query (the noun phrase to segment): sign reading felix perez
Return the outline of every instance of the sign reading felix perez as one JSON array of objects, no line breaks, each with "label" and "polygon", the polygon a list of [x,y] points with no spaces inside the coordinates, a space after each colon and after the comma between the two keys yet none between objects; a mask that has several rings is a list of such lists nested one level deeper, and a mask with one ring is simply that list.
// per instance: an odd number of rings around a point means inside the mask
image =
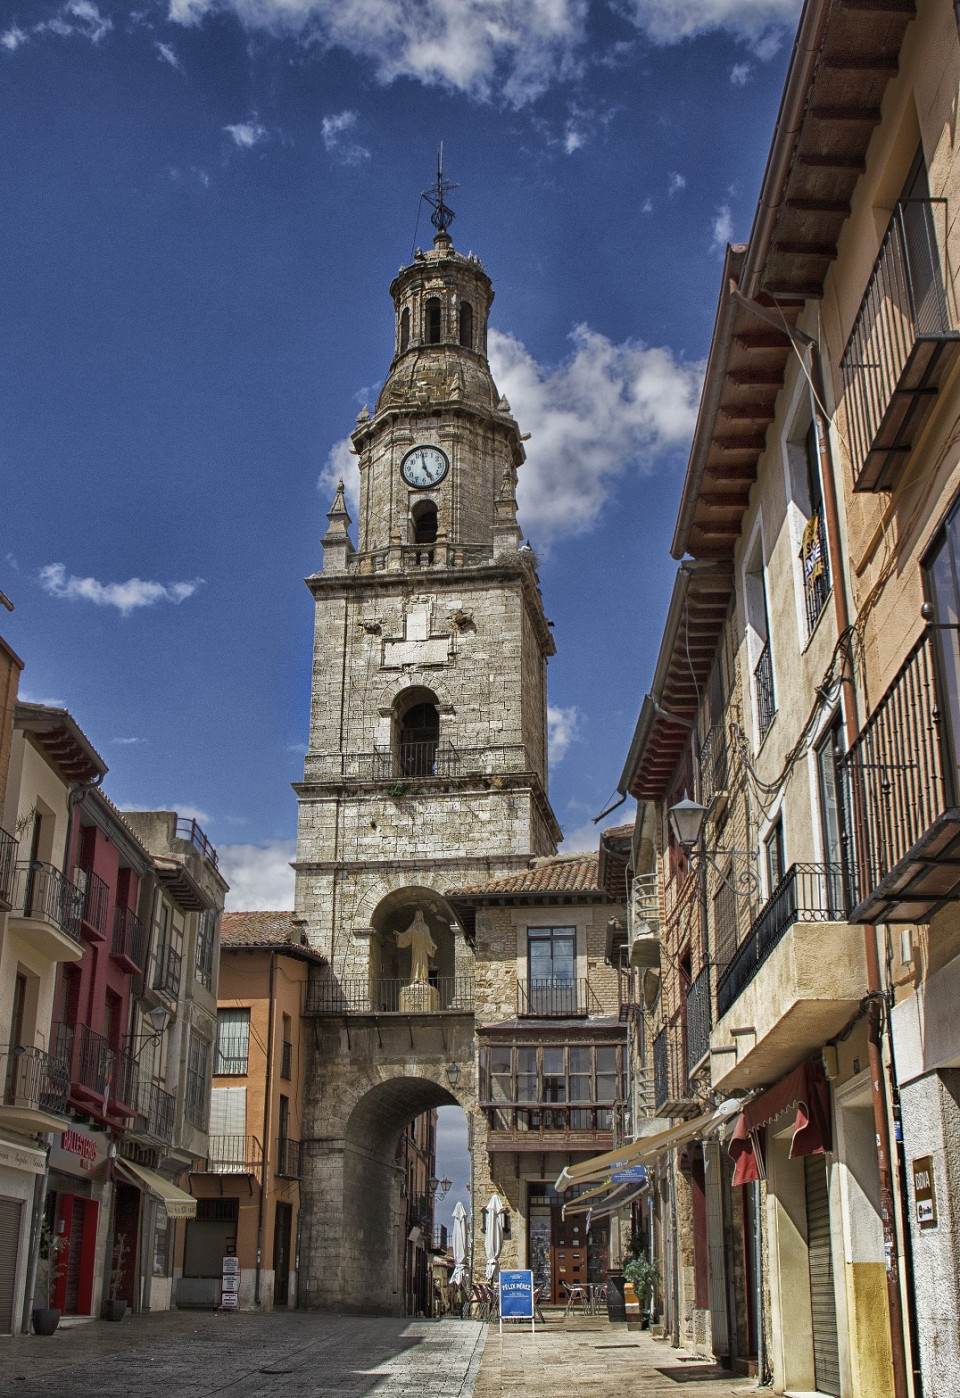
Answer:
[{"label": "sign reading felix perez", "polygon": [[916,1215],[919,1226],[925,1229],[937,1227],[937,1213],[932,1156],[925,1156],[912,1161]]}]

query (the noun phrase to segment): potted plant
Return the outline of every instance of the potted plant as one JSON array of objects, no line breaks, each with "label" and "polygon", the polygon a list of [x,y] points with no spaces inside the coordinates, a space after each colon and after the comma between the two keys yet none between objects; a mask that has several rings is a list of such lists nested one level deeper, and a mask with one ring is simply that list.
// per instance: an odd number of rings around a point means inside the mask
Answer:
[{"label": "potted plant", "polygon": [[41,1228],[40,1241],[32,1309],[32,1323],[35,1334],[51,1336],[57,1329],[61,1316],[61,1310],[54,1305],[58,1284],[66,1269],[66,1243],[62,1236],[54,1234],[49,1223],[45,1220]]},{"label": "potted plant", "polygon": [[124,1283],[127,1259],[129,1255],[129,1248],[125,1233],[116,1233],[112,1250],[109,1286],[109,1298],[104,1306],[103,1319],[116,1322],[121,1321],[126,1313],[127,1301],[119,1297],[120,1290]]},{"label": "potted plant", "polygon": [[624,1270],[624,1277],[635,1293],[642,1315],[648,1316],[651,1302],[656,1287],[659,1283],[659,1268],[642,1254],[625,1261]]}]

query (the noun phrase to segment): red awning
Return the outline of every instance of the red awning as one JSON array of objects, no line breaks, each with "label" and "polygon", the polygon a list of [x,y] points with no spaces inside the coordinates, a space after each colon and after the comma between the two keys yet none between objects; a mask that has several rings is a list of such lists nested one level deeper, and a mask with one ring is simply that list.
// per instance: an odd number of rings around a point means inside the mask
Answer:
[{"label": "red awning", "polygon": [[764,1175],[761,1133],[769,1122],[792,1108],[796,1107],[796,1118],[789,1158],[825,1153],[832,1144],[828,1085],[822,1061],[807,1061],[780,1082],[748,1103],[739,1116],[728,1150],[735,1163],[733,1185],[741,1185],[761,1179]]}]

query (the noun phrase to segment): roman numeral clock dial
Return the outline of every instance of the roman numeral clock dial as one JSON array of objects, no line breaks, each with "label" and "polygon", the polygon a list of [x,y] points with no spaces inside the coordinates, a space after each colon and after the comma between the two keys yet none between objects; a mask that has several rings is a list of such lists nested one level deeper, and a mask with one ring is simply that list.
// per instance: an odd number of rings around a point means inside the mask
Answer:
[{"label": "roman numeral clock dial", "polygon": [[445,476],[449,468],[448,458],[440,448],[430,445],[414,447],[403,459],[401,466],[401,475],[405,482],[413,488],[422,489],[436,486]]}]

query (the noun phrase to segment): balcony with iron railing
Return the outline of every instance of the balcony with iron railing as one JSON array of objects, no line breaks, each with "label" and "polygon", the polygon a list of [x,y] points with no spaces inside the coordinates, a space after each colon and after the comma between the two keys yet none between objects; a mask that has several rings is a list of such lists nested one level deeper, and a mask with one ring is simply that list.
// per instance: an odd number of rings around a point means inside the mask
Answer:
[{"label": "balcony with iron railing", "polygon": [[653,1084],[654,1111],[657,1116],[682,1117],[696,1114],[700,1106],[700,1100],[690,1082],[682,1023],[678,1019],[662,1028],[653,1041]]},{"label": "balcony with iron railing", "polygon": [[57,1053],[68,1060],[70,1067],[70,1095],[82,1105],[100,1115],[135,1117],[139,1088],[138,1066],[133,1056],[126,1051],[112,1048],[105,1037],[83,1023],[74,1027],[59,1025],[57,1031]]},{"label": "balcony with iron railing", "polygon": [[138,916],[130,909],[117,906],[114,911],[114,920],[111,956],[122,968],[132,974],[138,974],[144,968],[145,936],[143,926]]},{"label": "balcony with iron railing", "polygon": [[215,868],[218,864],[218,857],[216,849],[209,840],[195,819],[178,819],[175,830],[176,839],[190,843],[200,856]]},{"label": "balcony with iron railing", "polygon": [[16,855],[18,848],[18,839],[0,827],[0,910],[9,909],[13,903],[16,863]]},{"label": "balcony with iron railing", "polygon": [[444,1254],[447,1252],[448,1242],[448,1233],[446,1225],[435,1225],[433,1232],[432,1246],[431,1250],[435,1253]]},{"label": "balcony with iron railing", "polygon": [[301,1142],[288,1136],[280,1136],[277,1140],[277,1154],[275,1168],[275,1173],[278,1177],[294,1179],[299,1179],[301,1172]]},{"label": "balcony with iron railing", "polygon": [[845,1026],[867,991],[863,933],[846,920],[843,871],[836,865],[793,864],[780,881],[725,965],[720,965],[717,986],[717,1022],[710,1039],[712,1086],[730,1089],[775,1080]]},{"label": "balcony with iron railing", "polygon": [[52,865],[36,861],[16,863],[13,869],[11,907],[8,925],[11,930],[26,937],[35,948],[53,961],[74,961],[82,957],[81,927],[82,893]]},{"label": "balcony with iron railing", "polygon": [[603,1014],[602,1005],[587,978],[563,979],[554,978],[517,980],[517,1012],[520,1017],[545,1018],[584,1018],[591,1014]]},{"label": "balcony with iron railing", "polygon": [[896,204],[841,361],[848,436],[852,458],[855,491],[891,490],[899,478],[911,449],[960,350],[960,337],[953,323],[947,299],[944,267],[948,213],[945,199],[909,199]]},{"label": "balcony with iron railing", "polygon": [[760,742],[762,743],[773,722],[776,712],[776,705],[771,651],[769,641],[765,641],[753,669],[754,691],[757,723]]},{"label": "balcony with iron railing", "polygon": [[137,1089],[136,1115],[129,1129],[130,1133],[163,1143],[170,1143],[173,1138],[175,1114],[175,1097],[155,1083],[147,1080],[141,1080]]},{"label": "balcony with iron railing", "polygon": [[412,984],[398,978],[356,978],[337,980],[324,969],[308,983],[303,1012],[305,1016],[398,1015],[447,1013],[474,1014],[474,982],[472,977],[439,976],[427,984]]},{"label": "balcony with iron railing", "polygon": [[82,894],[82,925],[84,932],[93,940],[100,941],[108,937],[110,890],[108,884],[92,870],[77,868],[75,875],[76,883]]},{"label": "balcony with iron railing", "polygon": [[845,829],[845,874],[852,922],[927,922],[940,906],[960,900],[960,813],[955,765],[958,741],[956,703],[952,700],[960,673],[960,627],[930,625],[911,648],[893,680],[841,762],[843,822]]},{"label": "balcony with iron railing", "polygon": [[262,1178],[263,1152],[259,1139],[254,1136],[238,1134],[210,1135],[208,1143],[208,1156],[190,1173],[195,1174],[255,1176],[258,1180]]},{"label": "balcony with iron railing", "polygon": [[169,943],[161,943],[157,950],[153,982],[153,989],[163,994],[171,1000],[176,1001],[179,997],[182,969],[182,955]]},{"label": "balcony with iron railing", "polygon": [[307,754],[305,773],[308,779],[318,781],[338,781],[344,779],[359,781],[397,783],[426,778],[454,779],[529,772],[534,766],[523,744],[507,744],[478,748],[458,748],[445,740],[439,743],[427,741],[421,754],[418,743],[379,747],[367,752]]},{"label": "balcony with iron railing", "polygon": [[0,1126],[27,1135],[63,1129],[70,1087],[69,1064],[66,1059],[34,1047],[18,1046],[0,1054],[0,1079],[3,1085],[3,1095],[0,1104]]},{"label": "balcony with iron railing", "polygon": [[686,1041],[686,1064],[688,1076],[693,1073],[709,1053],[712,1017],[710,977],[710,967],[706,965],[687,988],[685,1021]]}]

